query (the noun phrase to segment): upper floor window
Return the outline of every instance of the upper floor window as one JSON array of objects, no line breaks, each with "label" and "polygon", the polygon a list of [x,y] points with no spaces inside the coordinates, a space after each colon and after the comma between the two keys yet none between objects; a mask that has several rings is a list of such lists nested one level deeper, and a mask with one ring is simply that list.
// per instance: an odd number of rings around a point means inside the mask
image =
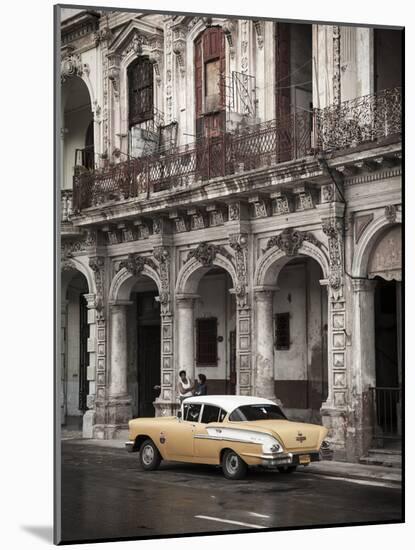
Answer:
[{"label": "upper floor window", "polygon": [[223,110],[225,104],[223,78],[225,74],[225,40],[223,30],[219,27],[209,27],[195,40],[195,84],[196,106],[196,117],[200,117],[207,114]]},{"label": "upper floor window", "polygon": [[153,118],[153,65],[147,57],[140,57],[130,64],[127,71],[128,81],[129,107],[129,127],[142,123]]}]

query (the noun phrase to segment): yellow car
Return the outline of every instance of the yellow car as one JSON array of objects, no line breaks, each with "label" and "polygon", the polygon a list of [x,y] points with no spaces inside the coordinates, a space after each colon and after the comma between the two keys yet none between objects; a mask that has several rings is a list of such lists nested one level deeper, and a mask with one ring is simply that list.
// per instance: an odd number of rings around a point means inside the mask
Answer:
[{"label": "yellow car", "polygon": [[312,461],[319,460],[323,453],[329,452],[329,443],[323,439],[327,436],[327,429],[322,426],[288,420],[279,406],[270,400],[249,396],[213,396],[190,397],[184,400],[176,417],[139,418],[129,421],[129,440],[125,445],[130,452],[138,452],[141,465],[144,470],[156,470],[162,460],[217,465],[221,465],[224,475],[228,479],[241,479],[246,475],[248,466],[259,466],[276,469],[285,473],[291,473],[300,465],[306,466]]}]

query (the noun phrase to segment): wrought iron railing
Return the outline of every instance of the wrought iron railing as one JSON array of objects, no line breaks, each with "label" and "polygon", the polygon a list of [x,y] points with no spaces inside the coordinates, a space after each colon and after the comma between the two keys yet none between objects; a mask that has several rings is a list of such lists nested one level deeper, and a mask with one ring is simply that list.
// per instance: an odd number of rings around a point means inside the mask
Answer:
[{"label": "wrought iron railing", "polygon": [[321,150],[334,150],[350,148],[366,142],[374,141],[401,133],[402,103],[401,88],[392,88],[373,94],[367,95],[324,108],[315,110],[315,130],[317,138],[316,147]]},{"label": "wrought iron railing", "polygon": [[281,119],[249,127],[236,133],[224,133],[218,137],[204,138],[196,143],[175,148],[165,152],[137,159],[132,159],[98,170],[86,170],[78,167],[74,177],[74,204],[77,210],[112,200],[119,200],[134,197],[143,192],[150,193],[172,188],[187,186],[196,181],[220,177],[306,156],[311,153],[311,133],[312,127],[310,114],[306,112],[299,112]]},{"label": "wrought iron railing", "polygon": [[401,439],[402,433],[401,434],[402,421],[401,417],[402,411],[402,393],[401,388],[393,387],[370,387],[373,416],[373,436],[375,440],[396,439]]},{"label": "wrought iron railing", "polygon": [[224,133],[218,137],[204,138],[193,144],[173,148],[163,152],[136,159],[129,159],[124,162],[99,169],[76,168],[74,179],[74,209],[79,210],[113,200],[120,200],[135,197],[142,193],[149,194],[167,189],[187,187],[194,182],[238,173],[304,157],[312,152],[345,149],[367,142],[378,140],[401,133],[401,92],[399,87],[359,98],[312,112],[300,111],[279,119],[252,126],[234,133]]}]

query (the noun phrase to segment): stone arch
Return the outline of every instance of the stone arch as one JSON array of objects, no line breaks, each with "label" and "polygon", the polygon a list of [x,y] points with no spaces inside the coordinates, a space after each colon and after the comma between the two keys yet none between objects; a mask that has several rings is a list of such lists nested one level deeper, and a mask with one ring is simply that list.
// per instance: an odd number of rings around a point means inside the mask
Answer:
[{"label": "stone arch", "polygon": [[330,270],[328,257],[322,247],[307,241],[304,241],[298,250],[297,254],[292,256],[287,255],[286,252],[276,247],[272,247],[264,253],[260,259],[254,274],[254,287],[270,287],[275,286],[280,272],[287,263],[296,256],[303,255],[310,257],[316,261],[320,266],[322,270],[324,279],[328,279]]},{"label": "stone arch", "polygon": [[[66,292],[67,287],[73,275],[74,274],[70,272],[80,272],[85,278],[87,282],[88,288],[88,292],[91,294],[96,294],[96,288],[94,275],[91,269],[83,263],[77,258],[71,258],[63,261],[61,265],[61,295],[64,296]],[[65,275],[66,272],[69,275]]]},{"label": "stone arch", "polygon": [[395,225],[402,223],[402,215],[400,211],[396,211],[396,219],[391,220],[384,216],[382,216],[372,221],[367,227],[363,233],[355,250],[352,266],[352,276],[358,278],[363,278],[367,277],[367,273],[369,258],[375,244],[383,232]]},{"label": "stone arch", "polygon": [[[118,271],[112,280],[109,292],[109,303],[116,303],[119,301],[128,301],[130,298],[130,294],[133,287],[137,280],[137,276],[134,275],[124,267]],[[159,275],[154,268],[148,265],[144,265],[144,269],[139,273],[148,277],[156,283],[159,293],[161,292],[161,283]]]},{"label": "stone arch", "polygon": [[237,278],[236,271],[232,262],[227,258],[218,252],[210,265],[205,266],[195,258],[188,261],[186,263],[181,269],[178,275],[175,289],[176,295],[193,294],[197,294],[198,285],[202,277],[214,266],[223,268],[231,277],[234,287],[237,285]]}]

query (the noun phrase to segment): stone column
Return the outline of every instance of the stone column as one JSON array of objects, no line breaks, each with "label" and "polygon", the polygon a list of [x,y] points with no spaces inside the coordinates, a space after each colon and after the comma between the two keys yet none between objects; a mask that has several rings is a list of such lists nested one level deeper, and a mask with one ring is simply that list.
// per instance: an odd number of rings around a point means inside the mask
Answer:
[{"label": "stone column", "polygon": [[351,391],[355,401],[352,405],[355,411],[356,425],[356,442],[357,446],[356,455],[364,455],[371,444],[373,432],[373,406],[369,388],[376,386],[375,349],[375,324],[374,293],[377,281],[362,279],[353,279],[353,315],[351,367],[350,377]]},{"label": "stone column", "polygon": [[195,361],[194,338],[194,300],[199,297],[196,295],[189,295],[182,294],[176,296],[177,308],[178,344],[177,342],[178,356],[177,369],[186,371],[188,377],[192,380],[194,380],[195,374]]},{"label": "stone column", "polygon": [[255,380],[254,387],[256,396],[266,398],[275,401],[274,357],[273,311],[273,291],[276,288],[255,288],[256,317],[256,341]]},{"label": "stone column", "polygon": [[119,301],[110,305],[110,331],[111,357],[108,390],[108,417],[107,438],[116,437],[116,432],[127,428],[127,424],[131,417],[131,400],[128,394],[127,379],[127,367],[128,363],[127,346],[127,307],[134,302],[126,301]]}]

